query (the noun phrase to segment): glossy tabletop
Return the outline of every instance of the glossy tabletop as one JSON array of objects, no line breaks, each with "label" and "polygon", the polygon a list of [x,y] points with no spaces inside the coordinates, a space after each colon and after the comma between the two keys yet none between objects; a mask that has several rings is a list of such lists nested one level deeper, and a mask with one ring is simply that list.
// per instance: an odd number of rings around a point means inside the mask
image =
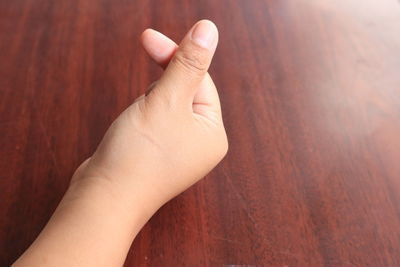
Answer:
[{"label": "glossy tabletop", "polygon": [[203,17],[213,20],[220,30],[220,42],[210,72],[219,90],[230,149],[226,158],[207,177],[160,209],[136,237],[126,261],[126,266],[400,266],[400,3],[395,0],[195,0],[187,1],[125,0],[0,0],[0,266],[8,266],[28,247],[46,223],[60,200],[76,167],[93,152],[111,122],[162,73],[147,56],[137,39],[145,28],[152,27],[179,41],[192,24]]}]

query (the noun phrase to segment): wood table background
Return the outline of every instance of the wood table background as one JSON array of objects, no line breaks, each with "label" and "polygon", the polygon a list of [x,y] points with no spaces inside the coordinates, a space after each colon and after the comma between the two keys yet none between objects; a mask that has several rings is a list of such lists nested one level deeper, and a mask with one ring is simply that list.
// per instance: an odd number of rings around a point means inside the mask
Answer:
[{"label": "wood table background", "polygon": [[220,29],[220,44],[210,71],[219,89],[230,146],[229,154],[218,167],[203,180],[161,208],[144,228],[134,242],[126,261],[127,266],[400,266],[400,3],[395,0],[219,0],[166,1],[134,0],[0,0],[0,266],[8,266],[28,247],[46,223],[66,189],[74,169],[93,152],[112,120],[160,76],[161,70],[152,63],[140,46],[138,38],[145,28],[151,27],[161,31],[178,41],[195,21],[202,18],[212,19]]}]

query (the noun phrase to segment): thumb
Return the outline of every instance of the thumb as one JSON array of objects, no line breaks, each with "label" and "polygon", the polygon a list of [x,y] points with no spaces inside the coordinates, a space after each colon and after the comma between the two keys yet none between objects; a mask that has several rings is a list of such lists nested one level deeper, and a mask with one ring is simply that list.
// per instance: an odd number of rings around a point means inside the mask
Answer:
[{"label": "thumb", "polygon": [[218,41],[218,32],[216,26],[210,20],[201,20],[193,26],[191,30],[186,35],[179,46],[163,74],[157,84],[157,89],[165,91],[169,97],[173,97],[177,101],[184,101],[191,104],[201,82],[206,75],[216,48]]}]

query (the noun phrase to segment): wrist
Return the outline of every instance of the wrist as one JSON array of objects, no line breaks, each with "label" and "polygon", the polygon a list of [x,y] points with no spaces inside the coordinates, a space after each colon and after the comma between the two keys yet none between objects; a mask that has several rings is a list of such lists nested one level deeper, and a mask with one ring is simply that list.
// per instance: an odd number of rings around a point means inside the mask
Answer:
[{"label": "wrist", "polygon": [[71,183],[63,201],[68,202],[70,199],[86,201],[91,201],[93,205],[103,205],[100,203],[107,203],[112,209],[103,211],[109,216],[120,216],[122,220],[130,223],[132,229],[134,229],[135,235],[157,210],[161,205],[155,200],[150,198],[147,187],[143,184],[132,181],[128,185],[128,179],[121,177],[107,176],[104,172],[94,171],[94,167],[89,170],[87,169],[71,179]]}]

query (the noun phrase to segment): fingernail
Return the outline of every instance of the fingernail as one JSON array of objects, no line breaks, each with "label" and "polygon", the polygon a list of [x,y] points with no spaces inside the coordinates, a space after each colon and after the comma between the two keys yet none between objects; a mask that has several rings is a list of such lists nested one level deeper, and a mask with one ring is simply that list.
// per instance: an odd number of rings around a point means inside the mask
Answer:
[{"label": "fingernail", "polygon": [[211,22],[205,20],[198,23],[195,27],[192,32],[192,36],[191,36],[193,41],[200,46],[208,49],[212,49],[216,35],[216,29],[215,25]]}]

